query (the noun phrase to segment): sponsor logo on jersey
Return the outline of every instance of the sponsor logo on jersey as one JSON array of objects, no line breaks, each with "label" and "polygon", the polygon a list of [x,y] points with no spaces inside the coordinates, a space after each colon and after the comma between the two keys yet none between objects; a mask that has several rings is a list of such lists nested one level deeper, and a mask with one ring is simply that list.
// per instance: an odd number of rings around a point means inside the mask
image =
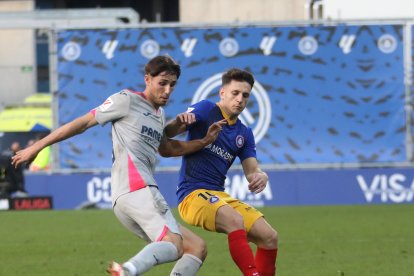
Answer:
[{"label": "sponsor logo on jersey", "polygon": [[216,145],[212,144],[212,145],[205,147],[207,149],[216,154],[230,163],[233,161],[234,157],[234,156],[220,147]]},{"label": "sponsor logo on jersey", "polygon": [[102,112],[106,111],[107,109],[113,105],[113,100],[111,98],[107,98],[101,106],[99,107]]},{"label": "sponsor logo on jersey", "polygon": [[240,148],[244,145],[244,141],[245,141],[244,137],[240,135],[239,134],[236,138],[236,144],[238,148]]},{"label": "sponsor logo on jersey", "polygon": [[193,111],[195,109],[192,107],[188,107],[187,111],[185,112],[188,113],[189,113]]},{"label": "sponsor logo on jersey", "polygon": [[151,137],[153,139],[154,139],[159,142],[161,141],[162,133],[158,132],[158,131],[153,129],[150,127],[143,125],[141,129],[141,134],[146,135],[144,136]]}]

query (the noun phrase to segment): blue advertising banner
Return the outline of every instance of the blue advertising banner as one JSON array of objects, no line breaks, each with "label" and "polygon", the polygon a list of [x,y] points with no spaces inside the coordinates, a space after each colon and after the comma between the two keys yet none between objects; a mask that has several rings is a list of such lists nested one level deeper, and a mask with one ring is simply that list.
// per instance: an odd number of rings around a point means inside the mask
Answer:
[{"label": "blue advertising banner", "polygon": [[[403,67],[403,25],[331,25],[323,26],[187,28],[181,27],[114,30],[67,30],[58,32],[58,89],[57,93],[59,125],[63,124],[101,104],[108,96],[125,88],[137,91],[144,90],[143,67],[149,59],[159,54],[169,54],[182,66],[182,75],[166,109],[167,120],[186,110],[189,105],[202,99],[217,101],[221,73],[231,67],[238,67],[251,71],[256,79],[250,103],[239,118],[252,128],[257,143],[258,159],[263,164],[365,163],[402,162],[407,161],[405,146],[404,76]],[[60,167],[65,168],[109,168],[111,164],[110,126],[94,128],[79,136],[60,143]],[[180,158],[158,159],[159,166],[179,166]]]},{"label": "blue advertising banner", "polygon": [[[261,194],[253,194],[248,191],[247,182],[241,171],[233,171],[229,173],[225,183],[226,191],[232,196],[255,206],[306,205],[339,205],[362,204],[381,204],[414,203],[414,171],[410,169],[345,169],[339,170],[333,169],[331,170],[292,170],[268,171],[269,181],[267,188]],[[111,208],[111,200],[110,175],[105,173],[99,174],[79,173],[75,174],[54,174],[50,175],[34,174],[26,174],[26,186],[30,196],[52,196],[54,209],[74,209],[83,207],[93,203],[99,208]],[[157,172],[155,177],[164,196],[171,207],[177,207],[175,194],[178,177],[178,172]]]}]

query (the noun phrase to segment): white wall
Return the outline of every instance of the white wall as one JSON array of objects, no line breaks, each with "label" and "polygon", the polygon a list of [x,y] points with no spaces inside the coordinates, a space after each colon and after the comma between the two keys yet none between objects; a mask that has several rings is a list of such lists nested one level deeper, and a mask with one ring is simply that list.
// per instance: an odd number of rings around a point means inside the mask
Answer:
[{"label": "white wall", "polygon": [[179,2],[180,22],[187,23],[201,23],[205,22],[212,23],[232,22],[239,21],[243,22],[264,21],[298,20],[307,19],[305,12],[305,4],[308,0],[180,0]]},{"label": "white wall", "polygon": [[414,0],[342,0],[324,0],[324,18],[337,19],[380,19],[403,18],[414,18]]},{"label": "white wall", "polygon": [[[23,99],[35,92],[36,88],[35,48],[34,43],[34,30],[28,30],[6,29],[0,29],[0,107],[5,105],[21,103]],[[34,0],[18,1],[0,1],[0,12],[17,11],[26,11],[34,9]],[[33,70],[24,70],[30,68]]]}]

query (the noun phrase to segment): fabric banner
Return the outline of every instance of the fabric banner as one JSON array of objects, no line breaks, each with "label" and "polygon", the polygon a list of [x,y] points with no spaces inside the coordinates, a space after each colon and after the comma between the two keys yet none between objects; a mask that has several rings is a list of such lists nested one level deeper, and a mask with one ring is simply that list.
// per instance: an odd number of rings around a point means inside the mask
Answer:
[{"label": "fabric banner", "polygon": [[[252,128],[257,143],[258,159],[263,164],[380,163],[407,161],[405,146],[405,131],[403,49],[403,25],[319,25],[315,26],[267,27],[225,27],[203,28],[175,27],[110,30],[66,30],[58,33],[58,89],[57,93],[59,125],[63,124],[101,104],[108,96],[125,88],[137,91],[144,91],[143,68],[149,59],[159,54],[169,54],[182,66],[182,75],[166,109],[167,120],[186,110],[189,105],[202,99],[217,101],[221,73],[234,66],[251,71],[257,79],[247,109],[241,114],[240,119]],[[60,143],[60,168],[109,168],[111,164],[111,153],[110,126],[94,128],[79,136]],[[159,158],[159,166],[180,166],[180,158]]]}]

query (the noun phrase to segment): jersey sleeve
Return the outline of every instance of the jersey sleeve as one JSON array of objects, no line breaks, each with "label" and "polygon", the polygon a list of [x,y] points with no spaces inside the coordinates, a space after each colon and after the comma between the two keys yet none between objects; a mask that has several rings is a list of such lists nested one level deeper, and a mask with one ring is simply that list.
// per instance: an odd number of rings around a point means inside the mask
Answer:
[{"label": "jersey sleeve", "polygon": [[246,135],[246,140],[239,155],[240,161],[242,162],[246,159],[252,157],[256,158],[256,148],[254,136],[252,132],[251,128],[247,128]]},{"label": "jersey sleeve", "polygon": [[127,115],[129,111],[130,107],[130,96],[126,91],[121,91],[121,92],[114,94],[109,97],[99,106],[91,111],[95,118],[99,124],[104,125],[109,122],[119,119]]},{"label": "jersey sleeve", "polygon": [[196,121],[195,123],[188,126],[187,125],[187,130],[189,130],[191,129],[199,123],[206,120],[206,117],[208,113],[207,110],[211,108],[211,103],[205,100],[203,100],[190,106],[187,110],[188,113],[193,113],[194,115],[195,113]]}]

